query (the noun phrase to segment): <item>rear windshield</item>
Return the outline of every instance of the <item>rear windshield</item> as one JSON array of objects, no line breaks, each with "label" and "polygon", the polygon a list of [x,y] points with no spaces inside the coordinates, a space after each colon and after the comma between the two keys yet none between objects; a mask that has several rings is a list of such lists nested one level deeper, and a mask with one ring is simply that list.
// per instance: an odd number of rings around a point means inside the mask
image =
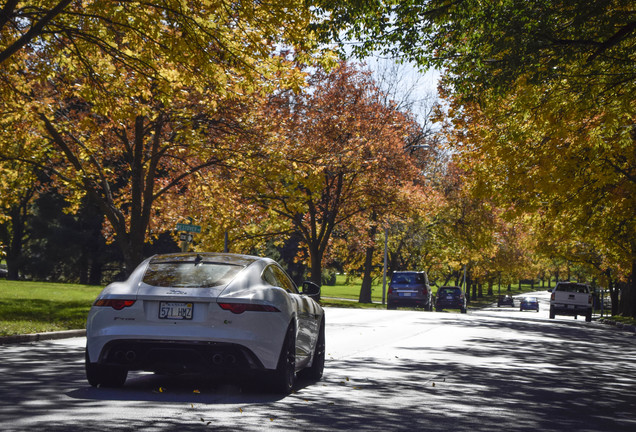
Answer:
[{"label": "rear windshield", "polygon": [[416,273],[397,273],[392,276],[391,283],[394,284],[408,284],[425,283],[424,275]]},{"label": "rear windshield", "polygon": [[573,283],[560,283],[557,288],[559,292],[560,291],[578,293],[588,293],[589,291],[588,287],[586,285]]},{"label": "rear windshield", "polygon": [[440,288],[438,292],[440,294],[461,294],[461,289],[459,288]]},{"label": "rear windshield", "polygon": [[245,266],[233,265],[225,263],[218,263],[202,262],[198,263],[190,262],[160,262],[158,263],[150,263],[143,277],[143,282],[149,285],[161,287],[198,287],[205,288],[225,285],[231,281]]}]

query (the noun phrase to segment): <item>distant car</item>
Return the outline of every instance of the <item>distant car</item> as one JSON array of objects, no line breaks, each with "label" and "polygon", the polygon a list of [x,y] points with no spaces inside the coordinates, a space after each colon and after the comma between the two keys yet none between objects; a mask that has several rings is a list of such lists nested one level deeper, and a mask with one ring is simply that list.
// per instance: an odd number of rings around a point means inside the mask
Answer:
[{"label": "distant car", "polygon": [[5,264],[0,264],[0,278],[6,278],[8,275],[8,270]]},{"label": "distant car", "polygon": [[520,311],[529,310],[534,310],[539,313],[539,303],[537,298],[535,297],[525,297],[521,299],[520,306]]},{"label": "distant car", "polygon": [[281,267],[272,259],[244,255],[205,253],[180,253],[154,256],[146,260],[135,269],[127,281],[112,283],[101,292],[89,312],[87,321],[86,376],[92,386],[119,387],[125,383],[128,371],[137,370],[165,373],[194,372],[265,376],[271,390],[287,394],[291,392],[298,372],[302,371],[308,378],[319,379],[323,372],[325,352],[325,322],[323,308],[313,299],[319,296],[320,288],[310,282],[304,283],[302,293]]},{"label": "distant car", "polygon": [[444,309],[460,309],[461,313],[466,313],[467,302],[465,294],[461,288],[456,286],[443,286],[438,289],[435,302],[435,307],[436,311],[441,311]]},{"label": "distant car", "polygon": [[389,286],[387,300],[387,309],[395,309],[399,306],[421,307],[432,312],[432,293],[429,284],[426,272],[420,271],[397,271],[393,273]]},{"label": "distant car", "polygon": [[510,295],[500,295],[498,298],[497,306],[499,307],[504,306],[509,306],[514,307],[514,301],[512,296]]}]

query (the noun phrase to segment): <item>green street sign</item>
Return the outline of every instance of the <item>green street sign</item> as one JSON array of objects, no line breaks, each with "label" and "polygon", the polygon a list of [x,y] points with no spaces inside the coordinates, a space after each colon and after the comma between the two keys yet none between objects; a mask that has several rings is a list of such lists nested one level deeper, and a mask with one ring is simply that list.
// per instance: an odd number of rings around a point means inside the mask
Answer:
[{"label": "green street sign", "polygon": [[177,222],[176,228],[180,231],[190,232],[195,233],[200,233],[201,231],[201,226],[197,225],[178,223]]}]

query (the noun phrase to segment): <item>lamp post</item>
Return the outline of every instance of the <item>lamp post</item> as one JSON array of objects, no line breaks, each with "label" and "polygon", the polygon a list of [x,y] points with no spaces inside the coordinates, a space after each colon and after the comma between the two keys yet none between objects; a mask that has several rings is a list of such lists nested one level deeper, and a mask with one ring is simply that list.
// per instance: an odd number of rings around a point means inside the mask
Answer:
[{"label": "lamp post", "polygon": [[382,301],[382,305],[386,303],[386,281],[388,261],[388,228],[385,228],[385,232],[384,253],[384,257],[383,280]]}]

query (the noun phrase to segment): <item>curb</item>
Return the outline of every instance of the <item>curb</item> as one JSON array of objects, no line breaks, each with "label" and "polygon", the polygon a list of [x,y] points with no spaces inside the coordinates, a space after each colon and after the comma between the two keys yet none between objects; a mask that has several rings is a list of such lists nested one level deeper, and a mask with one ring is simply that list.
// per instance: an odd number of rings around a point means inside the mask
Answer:
[{"label": "curb", "polygon": [[602,318],[598,321],[606,325],[610,325],[614,326],[619,329],[634,333],[636,333],[636,326],[632,325],[626,324],[609,319]]},{"label": "curb", "polygon": [[0,339],[0,345],[6,344],[17,343],[35,342],[48,340],[52,340],[76,337],[81,337],[86,335],[86,329],[80,330],[69,330],[65,331],[49,332],[30,334],[19,335],[1,336]]}]

